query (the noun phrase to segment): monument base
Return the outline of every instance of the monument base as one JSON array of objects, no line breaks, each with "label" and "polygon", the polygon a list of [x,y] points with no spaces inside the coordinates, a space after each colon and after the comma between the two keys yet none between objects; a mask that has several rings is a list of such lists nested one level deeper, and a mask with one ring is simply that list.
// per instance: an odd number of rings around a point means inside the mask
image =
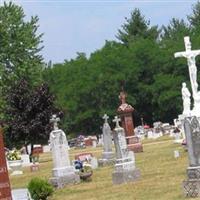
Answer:
[{"label": "monument base", "polygon": [[141,143],[140,144],[140,140],[138,136],[128,136],[130,137],[126,137],[127,144],[128,150],[133,151],[135,153],[143,152],[143,147]]},{"label": "monument base", "polygon": [[107,160],[112,159],[114,158],[114,153],[112,152],[103,152],[102,155],[102,159],[109,159]]},{"label": "monument base", "polygon": [[115,163],[115,159],[99,159],[98,161],[98,165],[101,167],[105,166],[114,165]]},{"label": "monument base", "polygon": [[121,184],[129,182],[133,182],[139,179],[141,175],[140,170],[138,169],[132,169],[134,170],[129,170],[115,171],[113,172],[112,177],[113,184]]},{"label": "monument base", "polygon": [[61,177],[68,176],[68,174],[72,174],[75,173],[74,167],[72,166],[69,166],[65,167],[53,168],[52,173],[54,178],[55,177]]},{"label": "monument base", "polygon": [[80,178],[79,175],[78,175],[74,173],[71,173],[62,177],[53,177],[49,179],[49,181],[54,187],[59,188],[63,188],[65,185],[70,184],[76,184],[80,182]]},{"label": "monument base", "polygon": [[103,167],[101,166],[106,166],[115,164],[114,153],[112,152],[103,152],[102,155],[102,159],[99,159],[98,162],[99,166],[100,166]]},{"label": "monument base", "polygon": [[200,166],[196,166],[198,167],[188,167],[187,172],[188,180],[183,181],[183,187],[184,193],[186,197],[200,197]]}]

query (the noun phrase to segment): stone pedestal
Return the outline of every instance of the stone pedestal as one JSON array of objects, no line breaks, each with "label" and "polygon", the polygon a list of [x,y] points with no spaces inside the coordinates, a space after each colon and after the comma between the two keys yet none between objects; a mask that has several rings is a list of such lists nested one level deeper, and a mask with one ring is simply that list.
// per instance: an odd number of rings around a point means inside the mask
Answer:
[{"label": "stone pedestal", "polygon": [[127,145],[127,146],[129,150],[134,152],[135,153],[143,152],[143,147],[141,143],[140,142],[140,138],[137,136],[128,136],[130,137],[126,137]]},{"label": "stone pedestal", "polygon": [[113,152],[103,152],[102,154],[102,158],[98,160],[98,162],[99,166],[103,166],[112,165],[115,163],[114,154]]},{"label": "stone pedestal", "polygon": [[129,152],[127,157],[126,157],[123,159],[117,159],[116,161],[115,168],[112,175],[113,184],[120,184],[124,183],[131,182],[135,181],[139,179],[141,175],[140,170],[135,168],[135,161],[134,154],[132,154]]},{"label": "stone pedestal", "polygon": [[200,166],[198,167],[188,167],[187,172],[188,179],[184,181],[183,182],[183,187],[184,193],[186,197],[200,197]]},{"label": "stone pedestal", "polygon": [[131,105],[127,104],[125,100],[126,96],[124,92],[122,92],[120,93],[121,105],[118,107],[117,112],[121,119],[121,124],[125,131],[126,140],[128,147],[128,149],[135,152],[135,153],[139,152],[143,152],[143,148],[141,143],[140,142],[139,137],[135,136],[134,131],[134,124],[132,115],[134,110],[134,109]]},{"label": "stone pedestal", "polygon": [[200,125],[198,120],[197,117],[186,117],[184,120],[184,128],[186,135],[186,139],[188,148],[189,166],[187,169],[187,180],[184,180],[183,183],[183,188],[185,196],[190,197],[200,197],[200,150],[199,146],[200,142]]},{"label": "stone pedestal", "polygon": [[80,182],[80,178],[78,174],[75,173],[74,167],[70,166],[68,167],[56,169],[53,169],[53,177],[51,178],[50,179],[51,184],[55,187],[58,188],[62,188],[67,184],[75,184]]}]

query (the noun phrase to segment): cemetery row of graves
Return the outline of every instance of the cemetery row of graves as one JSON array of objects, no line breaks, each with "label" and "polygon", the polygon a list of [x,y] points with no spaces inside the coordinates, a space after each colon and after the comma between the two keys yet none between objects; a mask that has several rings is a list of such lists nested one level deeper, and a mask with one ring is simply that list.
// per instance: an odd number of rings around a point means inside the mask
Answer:
[{"label": "cemetery row of graves", "polygon": [[[52,156],[52,176],[46,182],[38,178],[32,179],[28,185],[28,189],[19,189],[11,191],[11,187],[8,173],[9,167],[11,170],[10,176],[19,176],[23,174],[22,167],[22,163],[29,165],[32,172],[36,172],[40,170],[39,161],[39,153],[44,149],[40,147],[35,147],[32,152],[31,159],[32,163],[29,163],[29,154],[22,158],[17,150],[5,152],[1,133],[1,152],[2,156],[1,163],[2,182],[0,195],[1,199],[29,199],[33,198],[34,200],[41,199],[46,199],[53,194],[53,188],[60,189],[67,188],[67,185],[76,185],[81,184],[81,181],[85,182],[92,181],[93,171],[100,167],[112,166],[112,170],[111,177],[113,185],[119,185],[137,182],[142,178],[141,169],[138,168],[135,153],[145,154],[144,146],[141,142],[145,135],[150,139],[156,139],[164,135],[169,135],[175,138],[173,142],[184,146],[188,152],[189,160],[189,165],[187,169],[187,177],[182,183],[183,191],[186,197],[200,197],[200,178],[199,174],[200,168],[200,152],[199,148],[200,138],[200,130],[199,115],[198,111],[200,107],[196,68],[195,57],[200,54],[200,50],[191,51],[191,44],[188,36],[184,38],[186,51],[175,53],[175,57],[185,56],[188,61],[189,72],[192,91],[192,96],[194,100],[194,105],[191,110],[191,94],[184,83],[182,88],[183,108],[183,113],[178,116],[174,121],[174,127],[167,124],[163,124],[159,122],[154,123],[153,130],[145,125],[138,127],[134,130],[134,126],[133,115],[134,109],[126,100],[127,94],[122,90],[119,96],[121,103],[117,110],[117,115],[110,121],[115,124],[113,131],[108,122],[109,116],[105,113],[103,117],[104,122],[102,130],[103,134],[100,144],[103,148],[101,158],[97,159],[92,153],[87,152],[76,155],[75,160],[71,162],[69,152],[69,147],[66,135],[62,129],[60,129],[58,123],[61,119],[54,114],[50,120],[53,125],[53,129],[50,133],[49,138],[49,145]],[[83,148],[90,144],[95,148],[97,147],[97,142],[95,137],[84,138],[79,136],[80,143],[79,147]],[[174,149],[174,159],[180,158],[179,151]],[[115,150],[113,152],[113,144]],[[7,163],[5,157],[7,155]]]},{"label": "cemetery row of graves", "polygon": [[[138,127],[134,129],[134,124],[132,116],[133,107],[126,102],[126,96],[124,92],[120,93],[121,104],[117,110],[118,115],[111,121],[116,124],[114,129],[112,131],[108,122],[109,116],[105,114],[103,117],[104,122],[102,130],[103,134],[98,139],[94,136],[89,137],[79,136],[76,145],[69,146],[66,135],[58,126],[59,118],[55,115],[52,116],[51,121],[53,124],[53,131],[51,131],[49,139],[49,145],[45,146],[37,145],[34,148],[34,155],[32,158],[32,162],[30,162],[28,154],[22,154],[21,156],[17,150],[9,151],[6,153],[7,159],[6,167],[10,170],[11,183],[19,180],[22,175],[33,173],[29,176],[38,176],[42,171],[46,173],[46,178],[48,177],[48,184],[51,184],[58,191],[64,191],[69,187],[73,187],[72,184],[76,187],[81,186],[81,184],[90,184],[92,183],[96,173],[98,174],[98,169],[104,168],[110,171],[110,178],[109,179],[113,186],[127,184],[137,184],[142,179],[143,175],[137,165],[137,161],[135,157],[135,153],[141,154],[145,154],[144,146],[142,141],[149,140],[156,140],[163,137],[167,138],[166,142],[179,145],[178,149],[171,151],[171,155],[174,160],[179,159],[180,155],[179,151],[183,151],[183,144],[187,150],[185,139],[185,136],[181,121],[177,119],[174,120],[175,124],[173,126],[166,123],[156,122],[155,121],[153,129],[146,125]],[[12,194],[14,199],[18,199],[22,198],[31,199],[30,195],[34,199],[40,198],[33,195],[39,192],[35,190],[31,190],[31,181],[40,181],[36,179],[29,179],[28,190],[24,188],[16,189],[9,193],[10,183],[8,176],[4,180],[8,185],[4,186],[4,191],[0,193],[4,198],[7,194],[9,199]],[[47,155],[52,154],[48,161],[53,165],[51,177],[50,173],[43,169],[44,164],[39,161],[40,154],[44,152]],[[186,196],[195,197],[200,194],[190,188],[184,187]],[[53,188],[51,191],[44,189],[48,192],[42,195],[50,196],[53,198],[68,199],[68,195],[66,193],[66,197],[55,197],[59,194],[57,191],[52,197]],[[72,151],[79,151],[79,153],[75,154],[72,160],[69,152]],[[198,122],[195,117],[191,123],[195,123],[199,126]],[[93,154],[97,148],[97,157]],[[18,184],[14,183],[14,185],[18,188]],[[94,196],[90,199],[97,199]],[[7,170],[3,171],[6,175]],[[29,168],[30,172],[26,172]],[[43,173],[41,177],[45,177]],[[192,125],[188,124],[189,128]],[[50,167],[48,164],[48,171]],[[169,138],[174,138],[173,140]],[[37,187],[42,187],[41,185]]]}]

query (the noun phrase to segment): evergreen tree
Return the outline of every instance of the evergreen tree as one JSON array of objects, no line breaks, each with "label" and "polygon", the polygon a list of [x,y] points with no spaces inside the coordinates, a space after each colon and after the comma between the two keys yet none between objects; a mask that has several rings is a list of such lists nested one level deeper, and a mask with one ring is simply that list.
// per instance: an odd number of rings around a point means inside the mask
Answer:
[{"label": "evergreen tree", "polygon": [[145,18],[141,13],[139,9],[135,9],[132,13],[131,11],[131,15],[130,19],[125,18],[126,20],[126,21],[122,26],[122,30],[118,30],[118,34],[117,37],[120,41],[126,45],[131,41],[134,41],[141,37],[144,38],[150,38],[155,40],[158,38],[159,32],[157,29],[157,26],[150,27],[150,21],[145,20]]}]

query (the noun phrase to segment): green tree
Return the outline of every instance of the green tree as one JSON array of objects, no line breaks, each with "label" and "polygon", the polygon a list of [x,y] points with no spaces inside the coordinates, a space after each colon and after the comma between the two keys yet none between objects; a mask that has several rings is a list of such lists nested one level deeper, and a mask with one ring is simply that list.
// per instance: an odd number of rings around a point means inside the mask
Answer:
[{"label": "green tree", "polygon": [[0,68],[1,84],[2,92],[6,93],[13,79],[19,79],[25,75],[30,77],[30,81],[34,83],[38,81],[41,77],[40,75],[41,73],[42,57],[39,53],[42,48],[41,44],[42,42],[41,38],[43,34],[37,34],[38,28],[38,16],[31,17],[30,21],[26,21],[24,11],[21,7],[10,2],[11,3],[4,3],[4,5],[0,7]]},{"label": "green tree", "polygon": [[131,15],[130,19],[125,18],[126,20],[126,22],[122,25],[122,29],[117,31],[119,32],[118,33],[116,37],[123,43],[126,45],[131,41],[137,40],[137,38],[141,38],[139,37],[146,38],[150,38],[155,40],[158,38],[159,32],[157,28],[157,26],[154,26],[150,27],[150,21],[147,21],[143,15],[141,13],[139,9],[135,9],[132,13],[131,11]]}]

